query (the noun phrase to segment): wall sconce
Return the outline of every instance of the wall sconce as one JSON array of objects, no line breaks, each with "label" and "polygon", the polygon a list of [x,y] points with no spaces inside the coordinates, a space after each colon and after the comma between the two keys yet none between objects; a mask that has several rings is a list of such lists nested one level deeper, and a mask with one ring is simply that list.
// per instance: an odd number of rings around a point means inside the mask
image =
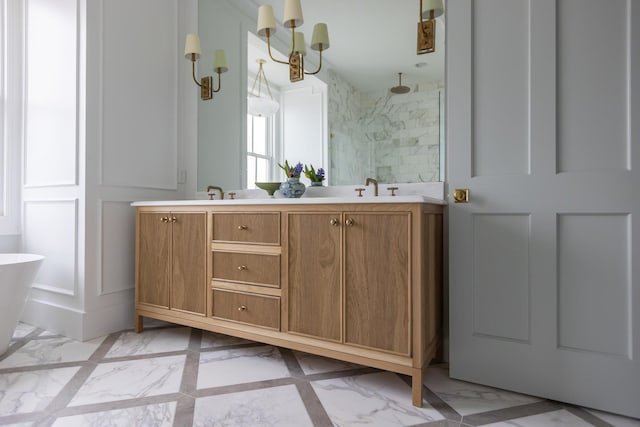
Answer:
[{"label": "wall sconce", "polygon": [[[274,100],[270,89],[269,84],[263,69],[263,64],[267,62],[261,58],[260,58],[255,61],[259,64],[259,70],[256,76],[251,89],[248,95],[247,104],[247,111],[251,116],[267,117],[271,116],[277,112],[279,108],[279,104]],[[262,96],[262,88],[263,82],[266,87],[268,96]],[[258,90],[256,94],[256,85]]]},{"label": "wall sconce", "polygon": [[303,80],[305,74],[310,75],[316,74],[322,69],[322,52],[330,47],[327,26],[325,23],[318,23],[314,27],[310,48],[319,52],[319,64],[318,69],[312,72],[304,71],[304,56],[306,52],[303,33],[298,32],[296,33],[295,29],[303,24],[303,18],[300,0],[285,0],[283,24],[286,28],[291,28],[291,43],[292,47],[288,61],[282,61],[274,58],[271,52],[270,39],[271,35],[275,34],[276,28],[276,22],[273,12],[273,8],[269,5],[263,5],[259,7],[257,31],[258,35],[266,37],[269,56],[275,62],[289,66],[290,73],[290,81],[295,82]]},{"label": "wall sconce", "polygon": [[194,82],[201,88],[201,100],[209,100],[213,98],[213,93],[218,93],[221,89],[221,79],[220,75],[228,70],[227,60],[226,58],[225,51],[221,49],[216,50],[214,54],[214,70],[218,75],[218,85],[217,89],[213,89],[212,76],[203,77],[200,82],[197,81],[195,73],[195,64],[201,54],[200,39],[196,34],[189,33],[186,37],[185,49],[184,53],[186,58],[192,62],[192,75]]},{"label": "wall sconce", "polygon": [[418,23],[417,40],[417,54],[431,53],[435,51],[436,31],[436,22],[435,18],[443,14],[444,9],[442,0],[420,0],[420,22]]}]

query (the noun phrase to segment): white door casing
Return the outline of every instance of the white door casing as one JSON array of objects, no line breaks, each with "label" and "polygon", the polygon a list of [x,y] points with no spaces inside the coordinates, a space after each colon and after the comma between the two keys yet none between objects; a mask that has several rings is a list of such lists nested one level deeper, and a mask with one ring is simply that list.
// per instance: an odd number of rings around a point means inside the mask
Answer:
[{"label": "white door casing", "polygon": [[450,274],[450,371],[452,377],[640,418],[640,289],[634,278],[640,274],[633,256],[633,247],[640,247],[637,218],[640,213],[640,177],[633,166],[639,163],[640,117],[640,4],[632,0],[482,0],[447,0],[447,132],[450,194],[454,188],[470,188],[470,204],[449,204]]}]

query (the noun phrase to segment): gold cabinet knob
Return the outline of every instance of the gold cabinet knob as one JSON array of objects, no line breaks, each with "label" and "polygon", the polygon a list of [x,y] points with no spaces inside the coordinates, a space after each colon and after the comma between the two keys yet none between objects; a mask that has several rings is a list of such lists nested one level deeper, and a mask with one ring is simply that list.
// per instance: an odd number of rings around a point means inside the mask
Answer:
[{"label": "gold cabinet knob", "polygon": [[162,217],[161,216],[160,221],[165,223],[169,222],[169,218],[165,216],[166,217]]},{"label": "gold cabinet knob", "polygon": [[239,230],[246,230],[249,228],[245,225],[240,225],[236,228]]},{"label": "gold cabinet knob", "polygon": [[469,201],[469,189],[465,188],[461,188],[463,189],[455,189],[453,194],[454,202],[455,203],[468,203]]},{"label": "gold cabinet knob", "polygon": [[243,305],[242,305],[238,307],[238,311],[246,311],[247,309],[247,307]]},{"label": "gold cabinet knob", "polygon": [[177,218],[176,217],[172,217],[171,220],[172,223],[176,223],[177,222]]},{"label": "gold cabinet knob", "polygon": [[337,226],[339,223],[338,219],[334,218],[333,217],[330,221],[330,224],[333,226]]},{"label": "gold cabinet knob", "polygon": [[345,225],[349,226],[353,226],[354,224],[354,220],[351,218],[349,218],[345,220]]},{"label": "gold cabinet knob", "polygon": [[238,272],[239,271],[247,270],[247,267],[244,265],[239,265],[237,268]]}]

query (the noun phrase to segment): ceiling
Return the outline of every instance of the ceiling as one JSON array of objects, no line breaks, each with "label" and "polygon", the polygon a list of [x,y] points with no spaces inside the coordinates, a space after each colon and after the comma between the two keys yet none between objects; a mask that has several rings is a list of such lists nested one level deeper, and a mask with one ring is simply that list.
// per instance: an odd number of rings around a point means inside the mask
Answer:
[{"label": "ceiling", "polygon": [[[398,72],[403,72],[403,84],[410,86],[419,82],[444,80],[444,15],[437,18],[436,39],[436,52],[422,55],[416,55],[417,31],[417,24],[419,20],[419,0],[301,0],[304,24],[298,29],[304,33],[307,46],[310,42],[314,24],[318,22],[327,22],[330,40],[330,48],[323,53],[323,66],[333,69],[360,91],[371,91],[389,88],[398,84]],[[265,71],[270,82],[276,86],[288,83],[288,71],[287,66],[276,64],[269,60],[265,67]],[[255,15],[257,21],[258,5],[271,4],[277,21],[281,25],[285,0],[245,0],[255,5]],[[268,58],[267,54],[259,48],[259,44],[252,47],[250,42],[248,63],[250,70],[256,71],[255,58],[260,57]],[[282,36],[285,30],[280,26],[277,31],[277,36]],[[422,64],[421,68],[415,65]]]}]

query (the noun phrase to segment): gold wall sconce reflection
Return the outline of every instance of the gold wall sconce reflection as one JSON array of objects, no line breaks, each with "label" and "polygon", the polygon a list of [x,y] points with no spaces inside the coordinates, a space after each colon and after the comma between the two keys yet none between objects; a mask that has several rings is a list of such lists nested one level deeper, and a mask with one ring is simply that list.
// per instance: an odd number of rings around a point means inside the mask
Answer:
[{"label": "gold wall sconce reflection", "polygon": [[214,54],[214,62],[213,69],[218,75],[218,81],[217,88],[213,89],[213,80],[212,76],[208,76],[201,78],[200,82],[197,81],[195,70],[195,64],[201,55],[200,38],[195,34],[189,33],[186,37],[185,49],[184,53],[186,58],[192,62],[192,76],[194,81],[200,88],[200,95],[202,100],[211,100],[213,97],[213,93],[218,93],[221,89],[221,74],[228,71],[228,66],[225,51],[222,49],[217,49]]},{"label": "gold wall sconce reflection", "polygon": [[420,22],[418,23],[417,40],[417,54],[423,54],[435,52],[436,32],[436,22],[435,18],[443,14],[444,10],[443,4],[443,0],[420,0]]},{"label": "gold wall sconce reflection", "polygon": [[306,51],[304,33],[294,31],[304,23],[303,18],[300,0],[285,0],[283,24],[286,28],[291,28],[291,49],[289,53],[288,61],[284,61],[274,58],[271,52],[271,47],[270,38],[276,31],[276,23],[272,6],[268,5],[259,6],[257,31],[258,35],[266,37],[269,56],[274,62],[287,65],[289,66],[290,81],[295,82],[303,80],[305,75],[313,75],[318,73],[322,67],[322,52],[330,47],[327,27],[326,23],[318,23],[314,26],[310,48],[319,52],[319,65],[317,70],[310,72],[304,71],[304,58]]}]

